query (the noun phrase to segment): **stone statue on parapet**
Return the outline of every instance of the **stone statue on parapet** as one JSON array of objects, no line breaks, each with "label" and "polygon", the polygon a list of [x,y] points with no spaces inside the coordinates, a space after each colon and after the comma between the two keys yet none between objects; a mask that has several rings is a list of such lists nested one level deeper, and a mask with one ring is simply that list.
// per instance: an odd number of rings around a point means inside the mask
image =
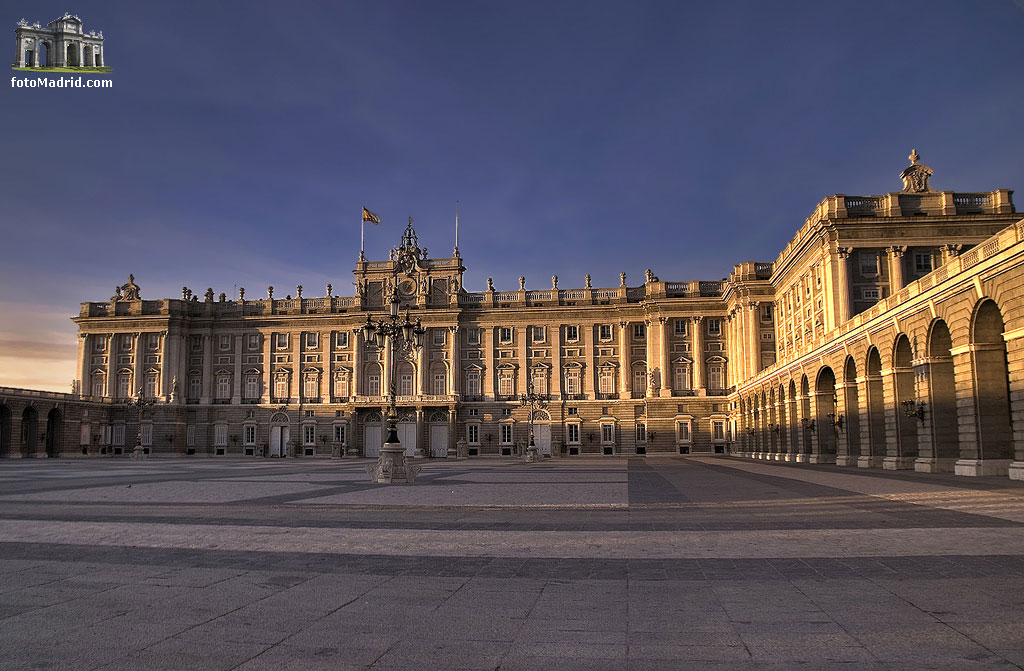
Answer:
[{"label": "stone statue on parapet", "polygon": [[911,161],[911,165],[901,172],[900,177],[903,182],[903,192],[910,193],[921,193],[934,191],[929,185],[929,178],[933,175],[933,170],[926,166],[919,163],[919,155],[914,148],[908,157]]}]

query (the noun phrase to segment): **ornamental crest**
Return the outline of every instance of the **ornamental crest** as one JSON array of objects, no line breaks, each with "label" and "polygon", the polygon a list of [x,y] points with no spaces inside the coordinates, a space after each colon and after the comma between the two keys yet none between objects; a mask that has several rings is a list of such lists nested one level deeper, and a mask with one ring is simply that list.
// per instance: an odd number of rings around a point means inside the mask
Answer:
[{"label": "ornamental crest", "polygon": [[914,148],[908,158],[911,160],[911,165],[902,171],[900,175],[903,182],[903,192],[912,193],[920,193],[932,191],[928,182],[930,177],[933,173],[932,169],[922,164],[919,164],[919,155]]}]

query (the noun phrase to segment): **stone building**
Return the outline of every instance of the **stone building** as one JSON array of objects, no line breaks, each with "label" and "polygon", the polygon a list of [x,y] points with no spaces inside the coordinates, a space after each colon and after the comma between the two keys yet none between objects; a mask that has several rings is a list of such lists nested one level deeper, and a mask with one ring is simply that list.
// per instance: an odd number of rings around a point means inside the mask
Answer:
[{"label": "stone building", "polygon": [[14,67],[105,67],[103,32],[84,31],[81,20],[76,16],[66,14],[52,21],[44,28],[37,22],[30,26],[23,18],[19,21],[15,30],[16,48]]},{"label": "stone building", "polygon": [[[1024,414],[1016,345],[1024,331],[1024,302],[1017,298],[1024,275],[1024,228],[1007,189],[975,194],[933,190],[915,152],[903,174],[904,190],[879,196],[831,196],[822,201],[773,263],[741,262],[724,281],[662,281],[648,269],[642,283],[594,289],[587,275],[581,288],[527,288],[523,277],[515,290],[464,291],[462,255],[434,259],[420,246],[411,221],[387,260],[356,262],[353,296],[304,297],[302,286],[282,300],[268,286],[266,298],[198,296],[185,287],[180,299],[143,300],[133,277],[108,301],[83,303],[79,315],[78,389],[72,396],[0,389],[0,455],[117,454],[136,444],[157,453],[183,455],[375,456],[383,438],[381,410],[392,384],[398,396],[400,438],[408,453],[444,458],[463,440],[470,457],[519,455],[532,429],[540,451],[553,456],[730,453],[759,458],[872,467],[1006,474],[1024,462]],[[363,340],[361,325],[388,312],[392,300],[427,328],[424,346],[390,355]],[[156,402],[142,411],[123,402],[138,395]],[[531,410],[519,398],[530,390],[543,400]]]}]

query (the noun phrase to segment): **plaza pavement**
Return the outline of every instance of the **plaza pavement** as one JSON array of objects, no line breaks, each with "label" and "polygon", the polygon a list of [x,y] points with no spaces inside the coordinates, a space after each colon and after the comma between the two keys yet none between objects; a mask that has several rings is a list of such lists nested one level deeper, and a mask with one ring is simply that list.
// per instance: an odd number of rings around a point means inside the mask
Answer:
[{"label": "plaza pavement", "polygon": [[240,669],[559,669],[1014,669],[1024,664],[1024,482],[990,478],[749,462],[724,457],[557,460],[534,465],[508,461],[426,461],[417,485],[389,487],[369,484],[362,460],[16,460],[0,462],[0,669]]}]

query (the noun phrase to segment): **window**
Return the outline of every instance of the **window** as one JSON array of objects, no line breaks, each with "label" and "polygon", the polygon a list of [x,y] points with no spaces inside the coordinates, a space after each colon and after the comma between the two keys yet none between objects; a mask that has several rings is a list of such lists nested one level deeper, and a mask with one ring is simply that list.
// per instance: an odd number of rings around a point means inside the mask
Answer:
[{"label": "window", "polygon": [[122,446],[125,444],[125,426],[122,424],[118,424],[113,426],[112,440],[112,444]]},{"label": "window", "polygon": [[433,395],[444,395],[447,393],[446,384],[446,374],[443,372],[438,372],[433,374]]},{"label": "window", "polygon": [[601,369],[599,376],[599,389],[602,394],[609,394],[614,393],[615,370],[609,367]]},{"label": "window", "polygon": [[674,333],[681,336],[686,335],[687,331],[687,319],[674,319]]},{"label": "window", "polygon": [[[769,322],[773,320],[773,304],[766,304],[762,306],[761,320]],[[819,285],[820,283],[820,277],[819,279]]]},{"label": "window", "polygon": [[503,408],[502,411],[502,415],[505,416],[511,416],[512,414],[512,409],[510,408]]},{"label": "window", "polygon": [[725,420],[712,420],[712,439],[716,441],[725,441]]},{"label": "window", "polygon": [[215,446],[227,446],[227,426],[223,424],[219,424],[215,426],[215,438],[214,442]]},{"label": "window", "polygon": [[770,332],[762,332],[761,335],[761,340],[766,341],[770,341],[774,340],[774,333],[769,331]]},{"label": "window", "polygon": [[571,325],[567,325],[565,328],[566,342],[575,342],[579,340],[579,330],[577,326]]},{"label": "window", "polygon": [[915,263],[915,270],[919,273],[928,273],[932,271],[932,257],[930,253],[917,253],[914,255]]},{"label": "window", "polygon": [[864,288],[862,291],[862,298],[870,300],[878,300],[880,297],[880,290],[876,288]]},{"label": "window", "polygon": [[860,266],[862,275],[878,275],[878,256],[876,252],[870,251],[861,251],[859,254]]},{"label": "window", "polygon": [[318,333],[311,332],[307,332],[305,335],[305,344],[306,348],[314,349],[318,347],[319,338],[318,337]]},{"label": "window", "polygon": [[645,339],[645,324],[641,323],[633,324],[633,335],[634,339],[641,340]]},{"label": "window", "polygon": [[719,335],[721,332],[721,323],[719,319],[707,319],[708,329],[708,335]]},{"label": "window", "polygon": [[479,409],[475,408],[469,408],[468,411],[468,415],[471,417],[477,417],[479,414]]},{"label": "window", "polygon": [[431,329],[432,333],[432,341],[434,345],[443,345],[445,342],[445,330],[440,328],[434,328],[436,329]]},{"label": "window", "polygon": [[475,369],[467,371],[466,382],[466,395],[477,396],[481,395],[481,372]]},{"label": "window", "polygon": [[633,374],[633,392],[641,394],[645,392],[647,385],[647,376],[644,368],[640,367],[641,368],[635,368]]},{"label": "window", "polygon": [[686,390],[690,389],[690,381],[689,366],[684,364],[674,366],[673,373],[673,388],[677,390]]},{"label": "window", "polygon": [[345,444],[346,440],[346,424],[335,424],[334,427],[334,442]]},{"label": "window", "polygon": [[143,423],[140,427],[140,440],[142,445],[147,446],[152,446],[153,425],[150,423]]},{"label": "window", "polygon": [[121,351],[130,351],[132,344],[132,337],[127,335],[121,337]]},{"label": "window", "polygon": [[534,342],[544,342],[546,337],[546,331],[545,327],[541,326],[532,327],[532,334]]},{"label": "window", "polygon": [[189,391],[188,398],[193,399],[199,399],[201,395],[202,385],[200,376],[191,376],[189,379]]},{"label": "window", "polygon": [[580,371],[574,369],[566,371],[565,381],[566,387],[566,393],[570,395],[581,394],[580,385]]},{"label": "window", "polygon": [[248,399],[257,399],[260,395],[260,377],[256,374],[250,374],[246,376],[245,383],[245,397]]},{"label": "window", "polygon": [[94,341],[94,348],[96,352],[102,352],[106,350],[106,336],[95,336]]},{"label": "window", "polygon": [[186,447],[195,447],[196,443],[196,429],[195,425],[187,425],[186,430]]},{"label": "window", "polygon": [[367,394],[370,396],[381,396],[381,383],[380,374],[377,372],[373,372],[368,375],[367,380]]},{"label": "window", "polygon": [[338,348],[347,348],[349,343],[349,335],[348,331],[340,331],[334,333],[335,339],[335,346]]},{"label": "window", "polygon": [[513,439],[513,428],[512,424],[506,423],[500,425],[500,442],[503,444],[511,444]]},{"label": "window", "polygon": [[303,441],[304,445],[315,445],[315,425],[311,424],[307,424],[303,426]]},{"label": "window", "polygon": [[252,351],[259,350],[260,338],[259,334],[249,334],[247,340],[247,348]]},{"label": "window", "polygon": [[612,338],[612,329],[611,325],[605,324],[599,325],[599,336],[600,340],[605,341],[610,341]]},{"label": "window", "polygon": [[348,377],[347,373],[339,373],[335,375],[334,382],[334,395],[337,397],[348,397]]},{"label": "window", "polygon": [[288,399],[289,394],[288,391],[288,378],[283,375],[280,375],[273,380],[273,395],[274,399]]},{"label": "window", "polygon": [[148,334],[146,341],[147,343],[147,350],[154,351],[158,350],[159,338],[158,334]]},{"label": "window", "polygon": [[221,375],[217,377],[216,390],[216,398],[221,399],[228,399],[231,395],[231,378],[227,375]]},{"label": "window", "polygon": [[680,442],[691,442],[690,420],[677,422],[677,440]]},{"label": "window", "polygon": [[571,416],[578,416],[578,408],[574,407],[570,407],[568,408],[567,409],[567,414]]},{"label": "window", "polygon": [[409,372],[404,372],[400,375],[399,386],[399,395],[404,396],[409,396],[413,395],[413,375]]},{"label": "window", "polygon": [[190,348],[192,352],[202,352],[202,336],[190,336]]},{"label": "window", "polygon": [[609,423],[601,424],[601,439],[602,443],[607,444],[613,443],[614,439],[614,425]]},{"label": "window", "polygon": [[720,364],[712,364],[708,366],[708,388],[715,390],[719,390],[724,388],[724,365]]},{"label": "window", "polygon": [[547,388],[547,374],[545,370],[538,368],[533,371],[531,381],[532,379],[533,389],[534,393],[544,395],[548,393]]},{"label": "window", "polygon": [[256,441],[256,425],[246,425],[243,429],[243,441],[245,445],[255,445]]},{"label": "window", "polygon": [[132,384],[131,375],[128,373],[123,373],[118,376],[118,398],[128,398],[132,396]]},{"label": "window", "polygon": [[567,431],[567,443],[574,444],[578,444],[580,441],[580,425],[577,423],[572,423],[566,425]]},{"label": "window", "polygon": [[221,351],[229,351],[231,344],[231,337],[228,335],[220,335],[218,338],[218,349]]},{"label": "window", "polygon": [[304,397],[307,399],[319,397],[319,381],[317,376],[313,375],[307,375],[304,381]]},{"label": "window", "polygon": [[514,394],[514,381],[513,372],[509,370],[502,370],[499,374],[499,394],[506,397]]},{"label": "window", "polygon": [[636,442],[643,443],[647,441],[646,424],[642,422],[636,422]]},{"label": "window", "polygon": [[157,373],[150,373],[145,375],[145,397],[149,399],[154,399],[157,395]]},{"label": "window", "polygon": [[105,395],[104,390],[104,378],[102,374],[97,374],[92,377],[92,396],[101,397]]},{"label": "window", "polygon": [[475,328],[471,328],[467,330],[466,336],[467,344],[470,345],[480,345],[480,330]]},{"label": "window", "polygon": [[501,343],[511,343],[513,336],[513,331],[511,327],[499,327],[499,339]]},{"label": "window", "polygon": [[471,444],[479,444],[479,424],[467,424],[467,442]]}]

